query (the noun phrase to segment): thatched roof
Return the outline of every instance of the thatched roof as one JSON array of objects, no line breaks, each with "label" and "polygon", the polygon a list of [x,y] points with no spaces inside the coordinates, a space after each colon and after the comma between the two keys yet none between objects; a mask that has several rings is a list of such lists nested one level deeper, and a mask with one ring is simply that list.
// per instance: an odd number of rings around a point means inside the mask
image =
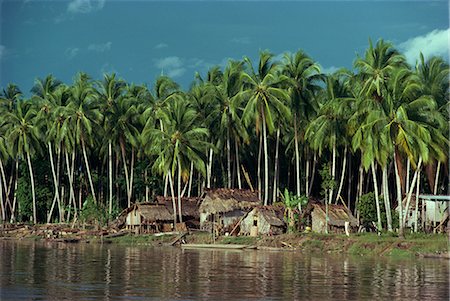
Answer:
[{"label": "thatched roof", "polygon": [[[347,208],[341,205],[329,204],[328,207],[328,215],[329,219],[328,224],[332,226],[343,227],[345,226],[345,222],[349,222],[351,226],[358,226],[358,221]],[[324,204],[314,203],[308,205],[303,214],[302,217],[305,215],[309,215],[313,210],[321,219],[326,220],[326,207]]]},{"label": "thatched roof", "polygon": [[213,214],[230,212],[237,209],[246,210],[257,206],[260,202],[256,192],[252,192],[251,190],[241,189],[233,189],[220,188],[216,189],[208,189],[204,192],[203,196],[203,200],[200,205],[200,212]]},{"label": "thatched roof", "polygon": [[135,209],[141,214],[145,221],[149,222],[160,221],[169,221],[173,220],[173,216],[166,207],[165,205],[150,203],[140,203],[132,206],[134,210]]},{"label": "thatched roof", "polygon": [[275,226],[281,227],[285,225],[284,221],[283,220],[283,208],[271,206],[257,206],[259,207],[255,207],[252,211],[263,217],[270,225]]},{"label": "thatched roof", "polygon": [[[199,208],[200,198],[198,197],[183,197],[182,199],[181,197],[182,211],[182,216],[187,217],[192,217],[198,220],[199,216]],[[173,213],[173,208],[172,199],[171,197],[157,196],[156,199],[157,203],[160,204],[165,205],[168,210],[172,215]],[[178,201],[176,197],[176,202],[178,205]]]}]

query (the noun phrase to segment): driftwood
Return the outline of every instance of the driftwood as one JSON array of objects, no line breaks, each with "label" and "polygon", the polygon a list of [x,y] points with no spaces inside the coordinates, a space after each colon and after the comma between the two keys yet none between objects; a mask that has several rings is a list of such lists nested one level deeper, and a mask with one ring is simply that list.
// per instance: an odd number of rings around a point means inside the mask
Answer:
[{"label": "driftwood", "polygon": [[123,236],[128,234],[132,232],[126,230],[125,231],[121,231],[116,233],[109,234],[102,237],[104,238],[111,238]]},{"label": "driftwood", "polygon": [[184,239],[187,234],[187,232],[185,232],[179,235],[174,239],[172,241],[169,245],[171,246],[175,245],[178,241],[183,242]]}]

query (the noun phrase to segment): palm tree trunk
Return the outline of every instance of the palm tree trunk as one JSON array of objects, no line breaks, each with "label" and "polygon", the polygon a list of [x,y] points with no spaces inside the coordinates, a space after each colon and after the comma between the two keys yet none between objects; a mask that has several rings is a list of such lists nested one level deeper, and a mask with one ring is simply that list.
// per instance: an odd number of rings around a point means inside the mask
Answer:
[{"label": "palm tree trunk", "polygon": [[240,166],[239,151],[239,147],[237,139],[235,141],[235,146],[236,164],[237,178],[238,184],[238,188],[241,189],[242,189],[241,172]]},{"label": "palm tree trunk", "polygon": [[[61,160],[61,144],[59,148],[58,146],[57,155],[57,164],[56,171],[58,183],[59,188],[60,187],[59,182],[60,184],[60,178]],[[59,221],[60,223],[64,220],[62,204],[63,202],[63,196],[60,194],[59,202],[57,203],[58,207],[59,217]]]},{"label": "palm tree trunk", "polygon": [[[363,175],[364,170],[363,168],[362,161],[360,164],[358,176],[357,193],[354,210],[355,215],[359,216],[358,205],[360,199],[362,195],[363,186],[364,178],[364,173]],[[359,218],[358,219],[359,221]]]},{"label": "palm tree trunk", "polygon": [[0,202],[2,218],[1,222],[4,223],[6,219],[6,213],[4,201],[3,194],[3,184],[1,183],[2,177],[0,173],[1,180],[0,178]]},{"label": "palm tree trunk", "polygon": [[419,174],[417,180],[417,186],[415,200],[416,201],[415,206],[414,228],[414,232],[417,233],[418,231],[418,216],[419,210],[418,212],[419,202],[420,184],[420,171],[419,169]]},{"label": "palm tree trunk", "polygon": [[[74,186],[73,185],[74,179],[73,181],[74,173],[74,164],[75,154],[75,150],[73,151],[72,156],[72,163],[70,166],[68,154],[67,150],[65,150],[66,166],[68,176],[69,180],[69,185],[70,189],[69,196],[69,200],[68,205],[70,206],[73,201],[75,198]],[[68,221],[69,221],[68,217],[67,220]],[[71,166],[72,164],[72,168]]]},{"label": "palm tree trunk", "polygon": [[231,174],[231,159],[230,140],[230,135],[229,126],[227,129],[226,147],[227,157],[227,187],[230,188],[232,187]]},{"label": "palm tree trunk", "polygon": [[128,185],[129,188],[128,203],[131,204],[131,200],[133,191],[134,171],[135,153],[133,146],[131,152],[132,152],[131,156],[130,171],[130,181]]},{"label": "palm tree trunk", "polygon": [[125,148],[124,143],[121,141],[120,143],[122,159],[124,168],[126,184],[127,196],[127,203],[129,208],[131,205],[130,190],[129,183],[130,183],[129,179],[129,175],[126,161]]},{"label": "palm tree trunk", "polygon": [[280,129],[279,127],[277,128],[276,139],[275,159],[274,167],[274,171],[273,190],[273,194],[272,203],[275,203],[277,199],[277,194],[278,190],[277,185],[278,176],[278,172],[279,158],[278,159],[279,153],[279,147],[280,133]]},{"label": "palm tree trunk", "polygon": [[[422,163],[422,157],[419,157],[419,161],[410,186],[409,188],[410,188],[407,195],[407,199],[405,207],[405,213],[407,214],[409,210],[410,203],[413,191],[417,181],[418,175],[420,171]],[[404,218],[403,221],[403,228],[405,227],[406,223],[406,218]]]},{"label": "palm tree trunk", "polygon": [[265,116],[265,112],[263,110],[262,114],[263,128],[263,135],[264,155],[264,201],[264,205],[268,205],[269,185],[269,169],[268,158],[267,137],[267,128]]},{"label": "palm tree trunk", "polygon": [[92,195],[95,204],[97,201],[94,188],[90,170],[88,159],[87,157],[85,144],[83,139],[81,139],[81,140],[83,155],[85,163],[88,176],[88,178]]},{"label": "palm tree trunk", "polygon": [[170,176],[166,175],[164,177],[164,194],[163,192],[164,197],[167,197],[167,191],[169,179],[169,177]]},{"label": "palm tree trunk", "polygon": [[306,168],[305,166],[306,171],[305,180],[305,193],[306,197],[309,197],[309,182],[310,164],[310,159],[307,152],[306,151],[305,157],[306,155]]},{"label": "palm tree trunk", "polygon": [[439,176],[440,171],[441,163],[439,160],[438,163],[436,171],[435,181],[433,190],[433,194],[436,195],[437,193],[438,186]]},{"label": "palm tree trunk", "polygon": [[311,179],[308,190],[308,197],[311,193],[315,177],[316,168],[317,160],[317,154],[318,153],[314,152],[313,161],[312,172]]},{"label": "palm tree trunk", "polygon": [[337,204],[339,197],[341,197],[341,192],[343,187],[344,179],[346,171],[347,150],[347,146],[345,146],[344,152],[344,156],[342,165],[342,169],[340,182],[336,197],[335,201]]},{"label": "palm tree trunk", "polygon": [[59,187],[57,178],[56,174],[55,169],[53,158],[52,146],[51,142],[48,142],[49,155],[50,157],[51,168],[53,179],[55,190],[55,194],[51,207],[50,211],[47,218],[47,223],[50,223],[56,201],[60,202],[59,191]]},{"label": "palm tree trunk", "polygon": [[[0,158],[0,164],[1,180],[0,185],[3,185],[4,189],[5,199],[4,198],[5,210],[5,215],[6,213],[6,206],[9,205],[11,211],[12,209],[12,207],[9,196],[10,192],[10,188],[9,190],[6,180],[6,177],[2,160]],[[11,180],[13,175],[13,174],[11,171]]]},{"label": "palm tree trunk", "polygon": [[397,162],[398,158],[397,150],[394,150],[394,163],[395,173],[396,183],[397,197],[397,201],[399,208],[399,236],[402,237],[404,236],[403,227],[403,213],[402,194],[401,179]]},{"label": "palm tree trunk", "polygon": [[379,199],[379,194],[378,189],[377,178],[376,173],[374,160],[371,164],[371,168],[373,177],[374,190],[376,203],[377,217],[377,231],[380,232],[382,231],[381,217],[381,213]]},{"label": "palm tree trunk", "polygon": [[192,182],[193,174],[193,170],[194,164],[193,166],[193,161],[191,161],[190,171],[189,178],[188,192],[187,196],[190,197],[191,195]]},{"label": "palm tree trunk", "polygon": [[175,230],[177,219],[177,208],[175,199],[175,195],[172,178],[171,171],[169,171],[169,172],[167,175],[168,180],[171,192],[172,203],[173,209],[173,214],[174,228]]},{"label": "palm tree trunk", "polygon": [[405,192],[406,194],[409,190],[410,182],[409,184],[410,172],[411,163],[409,157],[407,159],[407,164],[406,181],[406,188]]},{"label": "palm tree trunk", "polygon": [[262,193],[261,174],[261,166],[262,148],[262,142],[263,138],[262,137],[262,133],[258,136],[260,136],[258,155],[258,164],[257,171],[258,189],[258,197],[261,201],[262,197]]},{"label": "palm tree trunk", "polygon": [[178,158],[178,169],[177,182],[178,196],[178,208],[179,222],[182,223],[182,215],[181,192],[181,171],[182,173],[181,167],[180,158]]},{"label": "palm tree trunk", "polygon": [[[300,180],[300,164],[299,145],[298,137],[297,120],[296,115],[294,115],[294,134],[295,152],[296,172],[296,180],[297,196],[299,196],[301,195]],[[308,192],[306,192],[307,194],[308,196]]]},{"label": "palm tree trunk", "polygon": [[[337,144],[333,143],[332,156],[332,164],[331,175],[333,183],[335,181],[336,159],[336,145]],[[331,204],[333,196],[334,189],[332,188],[331,188],[329,193],[329,203]]]},{"label": "palm tree trunk", "polygon": [[113,194],[113,174],[112,165],[113,167],[112,160],[113,162],[112,153],[112,143],[110,139],[108,142],[108,160],[109,166],[108,170],[109,178],[109,213],[110,217],[112,214],[112,210]]},{"label": "palm tree trunk", "polygon": [[391,210],[389,193],[388,178],[387,167],[385,164],[382,169],[382,179],[384,202],[386,215],[388,232],[392,232],[393,230],[392,225],[392,221]]},{"label": "palm tree trunk", "polygon": [[30,174],[31,185],[32,193],[33,211],[33,223],[36,224],[37,224],[37,217],[36,198],[35,194],[34,177],[33,172],[30,155],[28,151],[27,154],[26,152],[28,166]]},{"label": "palm tree trunk", "polygon": [[13,199],[13,203],[11,213],[11,222],[15,222],[15,213],[17,201],[17,197],[18,179],[18,167],[19,161],[18,163],[18,158],[16,158],[15,163],[15,171],[14,184]]},{"label": "palm tree trunk", "polygon": [[209,154],[207,170],[207,182],[206,186],[207,188],[211,188],[212,171],[213,157],[213,150],[211,147],[209,150]]},{"label": "palm tree trunk", "polygon": [[145,202],[149,202],[149,193],[148,176],[148,169],[146,166],[144,173],[144,179],[146,184],[145,187]]}]

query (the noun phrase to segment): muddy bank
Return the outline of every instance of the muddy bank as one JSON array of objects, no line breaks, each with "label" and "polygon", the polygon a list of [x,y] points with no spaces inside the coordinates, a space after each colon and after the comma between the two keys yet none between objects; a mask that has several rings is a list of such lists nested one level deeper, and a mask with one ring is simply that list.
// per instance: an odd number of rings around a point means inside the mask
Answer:
[{"label": "muddy bank", "polygon": [[301,252],[348,254],[359,256],[377,256],[406,257],[417,256],[422,257],[445,258],[450,259],[449,252],[449,236],[445,234],[410,234],[403,238],[397,237],[393,234],[387,234],[377,235],[373,233],[355,234],[349,236],[341,235],[328,235],[312,233],[305,233],[285,234],[274,236],[267,236],[251,237],[247,236],[227,237],[217,237],[214,242],[211,234],[194,231],[187,233],[165,233],[138,235],[120,229],[104,229],[94,226],[77,228],[72,225],[21,225],[4,225],[0,230],[0,239],[10,239],[15,240],[30,239],[69,243],[113,243],[131,245],[166,246],[176,246],[183,243],[202,244],[209,244],[213,243],[250,245],[262,250],[281,250]]}]

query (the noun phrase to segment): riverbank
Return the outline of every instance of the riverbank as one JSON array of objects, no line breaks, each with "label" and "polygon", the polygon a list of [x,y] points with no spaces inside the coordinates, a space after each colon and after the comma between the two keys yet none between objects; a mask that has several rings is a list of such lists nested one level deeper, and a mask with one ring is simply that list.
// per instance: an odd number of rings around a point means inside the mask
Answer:
[{"label": "riverbank", "polygon": [[253,237],[245,236],[229,237],[223,236],[218,238],[213,242],[211,234],[202,232],[181,233],[136,235],[125,231],[108,231],[104,229],[80,229],[71,227],[67,225],[39,225],[35,226],[27,225],[11,226],[7,229],[3,228],[0,233],[0,239],[20,240],[25,239],[43,240],[66,243],[107,243],[133,245],[164,246],[177,245],[181,243],[196,244],[234,244],[250,246],[254,246],[258,249],[262,250],[310,252],[314,253],[345,254],[360,256],[412,257],[416,256],[446,258],[450,259],[449,250],[449,234],[408,234],[403,238],[399,238],[395,234],[387,233],[379,235],[373,233],[353,234],[348,237],[344,235],[305,233],[284,234],[275,236],[265,236]]}]

